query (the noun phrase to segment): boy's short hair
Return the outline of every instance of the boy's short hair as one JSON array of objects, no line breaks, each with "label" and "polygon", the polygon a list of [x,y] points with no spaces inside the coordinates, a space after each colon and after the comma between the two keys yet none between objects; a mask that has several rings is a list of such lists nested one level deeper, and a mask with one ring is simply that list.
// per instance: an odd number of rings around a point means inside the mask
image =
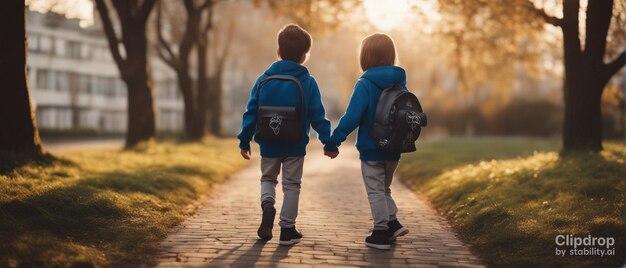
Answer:
[{"label": "boy's short hair", "polygon": [[312,43],[312,39],[309,33],[296,24],[288,24],[282,28],[278,34],[278,51],[279,55],[282,60],[289,60],[297,62],[302,63],[304,55],[310,51]]},{"label": "boy's short hair", "polygon": [[362,40],[360,51],[360,64],[362,71],[365,71],[372,68],[380,66],[391,66],[395,64],[396,56],[396,49],[392,38],[386,34],[380,33],[375,33]]}]

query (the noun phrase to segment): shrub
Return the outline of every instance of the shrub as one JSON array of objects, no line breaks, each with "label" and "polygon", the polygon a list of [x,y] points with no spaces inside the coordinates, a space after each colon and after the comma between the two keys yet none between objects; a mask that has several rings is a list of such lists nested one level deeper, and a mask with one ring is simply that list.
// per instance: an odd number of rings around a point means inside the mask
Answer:
[{"label": "shrub", "polygon": [[516,99],[499,110],[494,116],[492,120],[492,124],[493,134],[504,135],[533,136],[547,136],[559,134],[562,126],[562,119],[563,115],[562,108],[558,105],[546,100],[538,99],[534,100],[522,99]]}]

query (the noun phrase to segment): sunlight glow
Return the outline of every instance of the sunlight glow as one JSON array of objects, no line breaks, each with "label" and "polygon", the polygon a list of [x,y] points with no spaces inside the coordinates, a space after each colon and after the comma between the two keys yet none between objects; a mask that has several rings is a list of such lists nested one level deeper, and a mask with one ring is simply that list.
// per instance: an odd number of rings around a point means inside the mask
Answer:
[{"label": "sunlight glow", "polygon": [[46,13],[50,11],[64,14],[68,18],[80,19],[80,27],[88,27],[94,23],[93,13],[94,9],[93,2],[89,0],[27,0],[26,3],[30,10],[37,11],[37,12]]},{"label": "sunlight glow", "polygon": [[363,4],[364,4],[366,15],[368,19],[374,26],[380,30],[387,31],[391,30],[397,27],[408,18],[408,16],[411,11],[411,7],[407,0],[364,0]]}]

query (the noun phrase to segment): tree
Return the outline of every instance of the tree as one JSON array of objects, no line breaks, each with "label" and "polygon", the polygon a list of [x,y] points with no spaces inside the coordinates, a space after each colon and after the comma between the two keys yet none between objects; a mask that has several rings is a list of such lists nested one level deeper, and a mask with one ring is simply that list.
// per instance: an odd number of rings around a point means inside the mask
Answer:
[{"label": "tree", "polygon": [[562,28],[563,37],[565,76],[564,89],[565,111],[563,138],[563,149],[567,151],[576,150],[585,150],[598,151],[602,149],[601,103],[601,97],[605,87],[611,77],[624,67],[626,55],[624,51],[608,63],[604,63],[607,41],[607,36],[613,12],[613,0],[597,0],[588,2],[586,24],[585,45],[584,50],[581,46],[578,14],[580,6],[579,0],[565,0],[563,4],[563,18],[557,20],[553,17],[545,16],[547,22]]},{"label": "tree", "polygon": [[[485,63],[498,69],[511,64],[507,60],[516,60],[532,54],[518,53],[512,58],[509,50],[522,50],[538,47],[537,40],[545,38],[544,23],[560,28],[562,35],[562,46],[564,73],[563,95],[565,107],[563,133],[563,151],[598,151],[602,149],[601,98],[604,89],[611,77],[623,67],[625,62],[623,26],[625,19],[623,3],[614,6],[614,0],[595,0],[587,2],[585,29],[579,29],[579,21],[581,5],[579,0],[563,0],[562,6],[551,6],[555,8],[561,8],[563,14],[561,18],[548,14],[544,7],[539,7],[529,0],[519,0],[503,2],[476,0],[439,0],[442,17],[457,21],[449,21],[441,26],[446,28],[443,32],[449,33],[456,38],[456,47],[458,54],[453,59],[459,66]],[[612,56],[606,64],[604,59]],[[621,53],[614,52],[621,49]]]},{"label": "tree", "polygon": [[[223,104],[222,106],[223,86],[223,75],[225,68],[226,60],[231,50],[233,37],[235,29],[235,22],[232,18],[226,31],[225,36],[220,49],[219,50],[217,44],[212,45],[212,55],[213,63],[212,67],[213,71],[208,80],[209,84],[208,115],[210,115],[209,128],[210,133],[217,136],[221,135],[222,116]],[[213,40],[218,40],[220,33],[216,27],[213,33]],[[207,43],[204,43],[204,48],[200,48],[206,50]],[[200,43],[198,47],[202,47]]]},{"label": "tree", "polygon": [[267,3],[269,7],[275,15],[288,17],[293,20],[299,25],[311,32],[324,32],[336,30],[340,26],[342,22],[355,8],[362,0],[346,0],[342,1],[330,0],[267,0],[254,0],[255,5],[259,6],[263,3]]},{"label": "tree", "polygon": [[25,1],[7,1],[0,11],[0,35],[9,41],[0,43],[0,77],[3,84],[0,93],[0,150],[40,154],[42,150],[37,127],[34,119],[27,80],[26,47]]},{"label": "tree", "polygon": [[[206,118],[208,97],[207,92],[208,88],[207,65],[208,34],[212,27],[212,17],[214,4],[214,0],[205,0],[197,7],[193,0],[183,0],[186,16],[183,32],[179,39],[175,50],[170,43],[175,43],[177,26],[176,21],[170,18],[170,40],[167,40],[164,34],[162,8],[163,2],[159,3],[156,22],[158,45],[157,50],[161,59],[176,72],[179,89],[183,95],[185,131],[188,139],[199,139],[204,136],[206,128]],[[197,55],[197,73],[195,86],[192,77],[192,62],[190,58],[195,47]]]},{"label": "tree", "polygon": [[[103,26],[109,45],[112,56],[120,72],[121,77],[127,86],[128,92],[128,128],[126,136],[126,148],[131,147],[144,140],[148,140],[156,136],[154,99],[153,101],[153,85],[148,58],[146,23],[157,0],[111,0],[113,8],[116,12],[121,32],[121,38],[117,35],[111,18],[109,14],[109,7],[105,0],[95,0],[96,6],[102,21]],[[123,50],[119,49],[121,42]]]}]

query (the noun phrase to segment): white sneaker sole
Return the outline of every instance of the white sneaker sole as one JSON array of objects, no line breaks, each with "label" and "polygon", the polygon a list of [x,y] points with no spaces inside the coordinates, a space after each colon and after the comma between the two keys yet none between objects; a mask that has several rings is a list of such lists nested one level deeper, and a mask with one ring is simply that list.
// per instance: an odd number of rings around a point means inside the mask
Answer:
[{"label": "white sneaker sole", "polygon": [[281,240],[279,241],[279,245],[286,246],[293,245],[300,242],[302,240],[300,239],[293,239],[289,241],[285,241]]},{"label": "white sneaker sole", "polygon": [[366,246],[381,250],[389,250],[391,247],[391,245],[386,245],[374,244],[366,242],[365,243]]},{"label": "white sneaker sole", "polygon": [[403,236],[409,233],[409,230],[407,228],[403,227],[394,232],[393,236],[389,239],[391,240],[395,240],[398,237]]}]

